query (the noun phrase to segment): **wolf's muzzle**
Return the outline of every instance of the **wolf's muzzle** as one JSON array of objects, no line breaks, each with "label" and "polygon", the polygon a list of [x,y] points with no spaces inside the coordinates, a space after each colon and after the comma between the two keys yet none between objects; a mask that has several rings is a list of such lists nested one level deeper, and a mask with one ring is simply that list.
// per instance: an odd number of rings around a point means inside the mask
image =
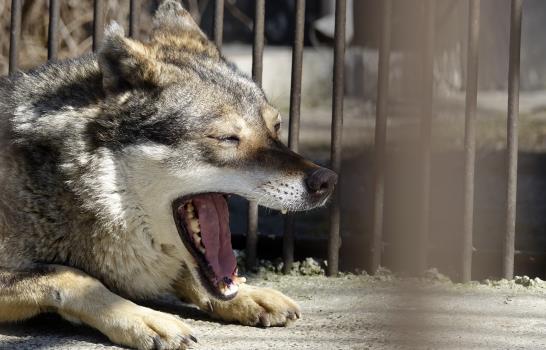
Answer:
[{"label": "wolf's muzzle", "polygon": [[308,173],[305,182],[308,190],[311,195],[317,197],[327,196],[331,194],[334,188],[337,183],[338,177],[336,173],[326,168],[322,168],[314,169]]}]

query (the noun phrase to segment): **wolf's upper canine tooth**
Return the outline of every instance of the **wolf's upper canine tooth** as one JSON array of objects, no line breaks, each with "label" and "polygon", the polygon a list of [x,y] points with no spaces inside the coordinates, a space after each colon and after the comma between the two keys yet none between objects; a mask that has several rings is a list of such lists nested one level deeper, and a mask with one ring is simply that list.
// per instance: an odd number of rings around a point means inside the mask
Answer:
[{"label": "wolf's upper canine tooth", "polygon": [[222,284],[220,287],[220,292],[226,296],[230,296],[236,293],[238,290],[239,289],[237,284],[231,283],[233,284],[226,284],[222,283]]},{"label": "wolf's upper canine tooth", "polygon": [[281,211],[281,213],[284,214],[282,215],[287,214],[287,209],[284,209],[284,207]]}]

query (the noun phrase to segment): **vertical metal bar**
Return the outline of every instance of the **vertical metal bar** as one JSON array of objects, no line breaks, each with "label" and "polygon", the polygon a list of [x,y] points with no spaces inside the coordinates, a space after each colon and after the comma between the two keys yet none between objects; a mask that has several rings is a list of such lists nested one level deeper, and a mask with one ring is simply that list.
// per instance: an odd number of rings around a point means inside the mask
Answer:
[{"label": "vertical metal bar", "polygon": [[[331,146],[331,166],[333,170],[339,174],[341,169],[342,141],[343,115],[344,70],[345,46],[346,14],[346,0],[336,0],[335,19],[334,50],[333,96],[332,115]],[[327,276],[334,276],[338,274],[339,258],[339,250],[341,243],[340,232],[339,182],[330,209],[330,230],[328,246],[328,257]]]},{"label": "vertical metal bar", "polygon": [[94,0],[94,12],[93,35],[93,46],[92,44],[93,51],[97,51],[103,38],[104,22],[104,0]]},{"label": "vertical metal bar", "polygon": [[508,107],[507,130],[507,192],[506,215],[506,231],[504,245],[503,270],[503,277],[509,279],[513,279],[514,269],[515,237],[516,213],[517,179],[518,141],[519,96],[520,56],[521,33],[522,17],[522,8],[523,0],[511,0],[510,46],[508,88]]},{"label": "vertical metal bar", "polygon": [[18,51],[21,32],[22,8],[22,0],[12,0],[11,9],[10,39],[9,62],[9,75],[13,74],[17,71],[18,65]]},{"label": "vertical metal bar", "polygon": [[371,273],[375,272],[381,263],[384,211],[385,173],[386,143],[387,121],[387,110],[389,83],[389,71],[391,40],[391,24],[392,4],[392,0],[384,0],[382,10],[382,21],[381,36],[379,52],[378,85],[378,96],[376,112],[375,141],[375,163],[374,198],[373,231]]},{"label": "vertical metal bar", "polygon": [[434,48],[434,22],[435,0],[425,0],[424,5],[424,17],[422,39],[423,37],[423,54],[422,67],[423,71],[422,80],[422,106],[421,133],[421,198],[419,218],[417,249],[417,271],[419,274],[425,271],[428,266],[428,248],[429,232],[430,210],[430,191],[431,169],[431,133],[432,113],[433,91],[433,70]]},{"label": "vertical metal bar", "polygon": [[253,50],[252,71],[252,76],[255,82],[261,87],[262,81],[263,60],[264,38],[265,10],[265,0],[256,0],[255,5],[255,13],[253,30],[254,34]]},{"label": "vertical metal bar", "polygon": [[[293,152],[298,152],[299,148],[300,112],[301,102],[302,63],[303,58],[304,36],[305,10],[306,0],[297,0],[296,4],[295,27],[295,33],[292,54],[292,64],[289,125],[288,146]],[[286,273],[290,272],[294,259],[294,216],[288,215],[285,219],[285,228],[283,238],[283,272]]]},{"label": "vertical metal bar", "polygon": [[246,245],[246,269],[249,271],[253,269],[256,265],[257,258],[258,222],[258,204],[254,201],[249,201],[248,206],[248,215]]},{"label": "vertical metal bar", "polygon": [[[254,30],[253,55],[252,68],[252,76],[255,82],[260,86],[262,85],[263,49],[264,47],[264,33],[265,11],[265,0],[256,0],[255,5]],[[258,204],[254,201],[249,201],[248,208],[248,225],[246,245],[246,267],[250,270],[256,265],[258,232]]]},{"label": "vertical metal bar", "polygon": [[139,28],[138,26],[140,18],[140,5],[141,5],[139,0],[130,0],[129,26],[129,37],[139,40]]},{"label": "vertical metal bar", "polygon": [[478,83],[478,77],[480,18],[480,0],[469,0],[468,40],[467,59],[466,95],[465,118],[465,148],[464,193],[462,254],[461,259],[461,278],[462,282],[466,282],[471,281],[473,245],[473,231],[474,197],[475,159],[475,122],[477,105]]},{"label": "vertical metal bar", "polygon": [[59,39],[58,38],[59,29],[58,25],[60,13],[60,4],[59,0],[50,0],[49,5],[49,15],[48,38],[48,60],[56,60],[58,56]]},{"label": "vertical metal bar", "polygon": [[214,34],[214,42],[218,49],[221,51],[223,39],[223,30],[224,8],[224,0],[215,0],[214,15],[214,23],[213,28]]}]

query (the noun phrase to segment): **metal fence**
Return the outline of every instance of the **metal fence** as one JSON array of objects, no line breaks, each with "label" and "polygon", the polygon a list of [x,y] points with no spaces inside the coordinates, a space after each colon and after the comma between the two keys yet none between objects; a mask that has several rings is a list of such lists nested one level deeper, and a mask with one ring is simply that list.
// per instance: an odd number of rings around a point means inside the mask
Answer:
[{"label": "metal fence", "polygon": [[[462,221],[460,264],[462,281],[469,281],[472,277],[475,158],[475,126],[478,86],[478,53],[480,18],[480,0],[468,0],[469,6],[465,119],[464,206]],[[382,254],[384,223],[386,136],[387,132],[387,112],[389,89],[389,66],[391,50],[391,34],[392,0],[383,0],[381,4],[382,10],[382,24],[380,29],[379,64],[375,135],[375,172],[373,190],[373,224],[370,257],[370,271],[375,272],[382,262]],[[508,119],[507,128],[508,145],[507,150],[506,216],[503,261],[503,277],[512,279],[514,271],[517,169],[518,151],[518,117],[520,54],[522,11],[523,0],[511,0]],[[433,94],[434,24],[435,0],[424,0],[425,11],[422,37],[423,69],[421,108],[420,209],[418,237],[419,256],[418,267],[423,272],[428,266],[430,195],[431,180],[430,171],[432,106]],[[341,173],[343,112],[346,0],[337,0],[335,8],[335,22],[331,141],[330,164],[334,171]],[[300,116],[305,9],[306,0],[295,0],[295,32],[293,44],[288,143],[290,148],[297,152],[299,147]],[[265,11],[265,0],[255,0],[252,77],[259,86],[262,82]],[[338,190],[330,206],[330,220],[327,274],[331,276],[337,275],[340,243],[340,196]],[[18,52],[21,31],[22,0],[12,0],[9,63],[9,74],[17,72]],[[246,243],[247,263],[250,268],[255,265],[258,235],[258,207],[254,201],[248,204],[248,225]],[[54,60],[58,57],[60,0],[49,0],[48,59]],[[294,217],[286,215],[283,243],[284,272],[288,272],[294,260]],[[97,50],[103,36],[104,20],[104,0],[94,0],[93,50]],[[214,8],[213,39],[218,48],[222,49],[224,0],[215,0]],[[129,35],[134,38],[138,32],[140,0],[130,0]]]}]

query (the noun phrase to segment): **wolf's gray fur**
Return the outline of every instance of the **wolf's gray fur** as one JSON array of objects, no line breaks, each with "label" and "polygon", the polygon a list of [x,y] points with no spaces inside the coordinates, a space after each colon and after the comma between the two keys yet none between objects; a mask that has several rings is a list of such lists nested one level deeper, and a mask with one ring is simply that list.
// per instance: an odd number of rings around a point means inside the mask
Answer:
[{"label": "wolf's gray fur", "polygon": [[[99,53],[68,61],[50,63],[31,71],[0,80],[0,273],[0,322],[29,317],[44,310],[54,309],[69,320],[87,323],[99,329],[116,342],[139,348],[157,348],[157,341],[146,338],[147,334],[119,336],[112,331],[130,333],[106,316],[90,317],[79,303],[95,302],[82,296],[71,298],[79,292],[63,286],[64,280],[81,280],[114,299],[102,285],[122,296],[146,298],[165,292],[173,292],[188,299],[217,317],[247,324],[284,324],[300,311],[290,299],[270,290],[245,289],[232,301],[217,300],[202,287],[195,262],[180,240],[172,217],[171,202],[180,196],[210,192],[235,193],[276,209],[301,210],[324,204],[331,192],[331,186],[318,195],[309,191],[309,174],[320,168],[290,151],[278,141],[279,114],[268,102],[262,90],[223,58],[177,2],[170,0],[163,4],[156,15],[150,42],[142,43],[125,38],[120,26],[110,25]],[[147,325],[168,328],[173,321],[164,315],[143,313]],[[164,348],[184,347],[188,338],[174,341],[166,330],[159,341]],[[182,325],[178,325],[179,334],[190,335]],[[270,299],[269,307],[259,303],[262,299]],[[127,315],[126,325],[134,321]],[[17,292],[27,296],[14,297]],[[262,317],[271,314],[267,322]]]}]

